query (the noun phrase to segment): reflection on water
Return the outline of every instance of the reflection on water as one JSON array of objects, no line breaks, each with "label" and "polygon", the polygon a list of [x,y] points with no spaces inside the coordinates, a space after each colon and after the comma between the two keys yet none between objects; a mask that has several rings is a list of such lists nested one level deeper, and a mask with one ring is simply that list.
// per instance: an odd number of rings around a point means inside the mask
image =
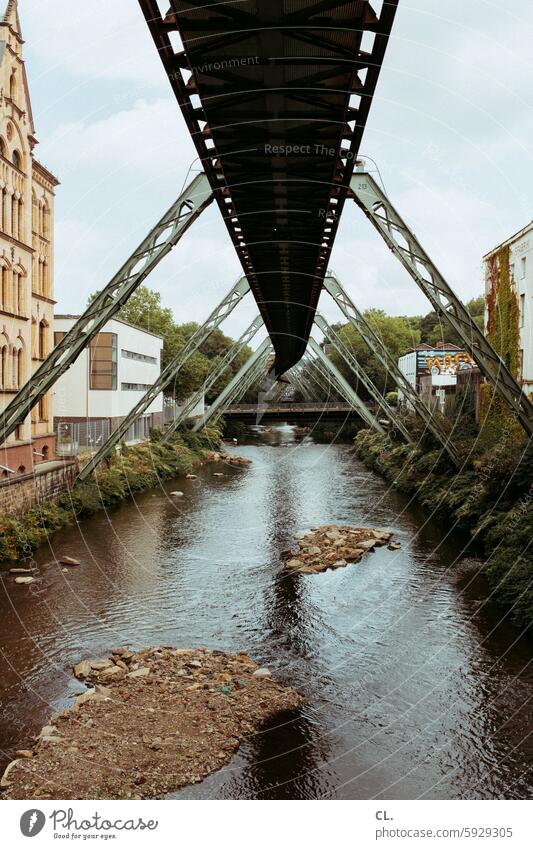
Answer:
[{"label": "reflection on water", "polygon": [[[185,497],[177,503],[167,494],[178,487],[174,481],[107,516],[102,514],[54,537],[51,546],[38,552],[39,581],[30,588],[17,587],[4,572],[0,627],[3,656],[1,747],[10,754],[38,730],[51,711],[63,706],[73,684],[71,665],[81,657],[100,654],[124,642],[136,648],[163,643],[245,651],[272,668],[276,677],[299,688],[308,699],[304,708],[250,737],[230,764],[201,784],[177,793],[177,798],[483,798],[528,796],[531,788],[531,642],[520,636],[486,600],[486,587],[477,574],[480,563],[463,551],[464,539],[435,522],[359,464],[348,447],[315,445],[309,439],[295,440],[291,427],[257,431],[252,444],[236,449],[254,461],[248,470],[227,468],[225,478],[215,478],[205,469],[197,481],[178,480]],[[280,570],[280,552],[292,545],[294,532],[328,522],[369,524],[394,528],[403,548],[395,553],[381,548],[357,566],[317,576],[285,576]],[[52,561],[54,553],[75,556],[84,564],[64,574]]]}]

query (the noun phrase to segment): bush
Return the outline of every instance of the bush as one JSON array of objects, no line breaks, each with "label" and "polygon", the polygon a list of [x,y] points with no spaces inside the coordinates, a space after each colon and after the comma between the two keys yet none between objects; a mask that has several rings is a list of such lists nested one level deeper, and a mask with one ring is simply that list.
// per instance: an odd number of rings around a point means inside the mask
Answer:
[{"label": "bush", "polygon": [[[387,437],[368,430],[360,431],[355,440],[356,454],[364,463],[387,479],[399,491],[415,495],[421,504],[437,516],[441,515],[466,532],[480,544],[488,557],[486,573],[498,601],[512,606],[512,618],[520,625],[533,624],[533,558],[530,551],[533,529],[533,448],[515,428],[508,428],[496,441],[491,438],[490,445],[472,421],[466,418],[458,421],[454,429],[455,444],[466,465],[459,471],[452,467],[446,455],[425,436],[423,448],[404,445],[394,446]],[[407,426],[416,441],[421,432],[421,422],[413,417]]]}]

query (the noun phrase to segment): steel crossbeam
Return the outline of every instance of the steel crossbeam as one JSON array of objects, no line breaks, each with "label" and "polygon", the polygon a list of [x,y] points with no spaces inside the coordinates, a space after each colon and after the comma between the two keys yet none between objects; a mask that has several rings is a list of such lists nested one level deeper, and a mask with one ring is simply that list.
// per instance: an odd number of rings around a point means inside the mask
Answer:
[{"label": "steel crossbeam", "polygon": [[259,314],[241,336],[228,350],[224,356],[208,374],[201,388],[187,400],[178,415],[169,427],[161,439],[161,443],[166,443],[181,424],[189,418],[191,413],[223,375],[242,350],[247,346],[264,324],[261,316]]},{"label": "steel crossbeam", "polygon": [[107,440],[80,472],[78,479],[82,481],[88,477],[123,438],[131,426],[146,410],[156,399],[161,392],[174,380],[187,362],[198,350],[208,337],[227,317],[243,299],[250,289],[246,277],[242,277],[212,313],[204,324],[188,339],[183,347],[167,366],[162,370],[158,378],[135,406],[112,433]]},{"label": "steel crossbeam", "polygon": [[420,396],[402,372],[394,359],[369,324],[363,315],[354,304],[339,282],[332,274],[328,272],[323,285],[347,319],[362,338],[370,350],[389,374],[398,388],[407,398],[428,429],[443,447],[456,466],[460,464],[460,460],[447,435],[431,411],[424,403]]},{"label": "steel crossbeam", "polygon": [[470,354],[484,376],[498,394],[510,408],[528,435],[533,436],[533,405],[505,364],[471,317],[466,308],[425,251],[417,238],[371,175],[359,170],[351,179],[350,188],[356,202],[392,251],[427,297],[436,313],[459,337],[466,351]]},{"label": "steel crossbeam", "polygon": [[314,376],[305,372],[305,367],[310,369],[312,365],[309,361],[305,353],[304,356],[297,365],[290,370],[291,380],[294,378],[303,395],[310,401],[317,401],[317,393],[313,386],[313,381],[321,390],[326,392],[326,396],[329,396],[329,390],[322,385]]},{"label": "steel crossbeam", "polygon": [[359,414],[369,427],[383,434],[385,433],[382,426],[339,371],[313,337],[309,338],[309,348],[315,355],[323,369],[327,373],[331,375],[340,392]]},{"label": "steel crossbeam", "polygon": [[271,340],[267,338],[263,342],[249,358],[220,394],[213,404],[208,409],[202,419],[193,427],[193,432],[197,432],[203,428],[211,421],[216,422],[222,415],[226,408],[236,400],[244,395],[265,369],[272,350]]},{"label": "steel crossbeam", "polygon": [[307,401],[314,401],[315,399],[310,391],[306,387],[304,383],[300,378],[299,372],[298,374],[293,367],[288,373],[290,383],[294,389],[297,389],[303,396]]},{"label": "steel crossbeam", "polygon": [[196,176],[111,280],[92,302],[83,314],[0,415],[0,445],[22,423],[31,410],[73,363],[103,327],[127,301],[132,294],[158,264],[173,248],[192,224],[213,200],[213,194],[207,177],[202,173]]},{"label": "steel crossbeam", "polygon": [[412,438],[396,413],[390,407],[381,393],[359,363],[354,355],[333,328],[321,314],[317,313],[315,317],[315,323],[324,335],[326,342],[330,343],[344,360],[355,376],[358,382],[362,383],[371,397],[376,403],[392,426],[399,431],[408,443],[412,443]]}]

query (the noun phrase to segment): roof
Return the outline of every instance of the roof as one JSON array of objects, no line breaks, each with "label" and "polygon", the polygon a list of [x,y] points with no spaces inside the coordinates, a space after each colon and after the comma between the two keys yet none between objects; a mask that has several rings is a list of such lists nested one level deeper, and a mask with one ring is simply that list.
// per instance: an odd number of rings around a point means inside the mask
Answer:
[{"label": "roof", "polygon": [[[169,14],[162,20],[157,0],[139,0],[229,232],[276,351],[275,372],[280,375],[300,359],[306,347],[340,217],[380,71],[398,0],[387,0],[378,19],[369,0],[283,0],[195,3],[186,0],[173,0]],[[178,53],[168,37],[174,32],[180,37],[184,50]],[[372,46],[363,46],[363,34],[368,35]]]},{"label": "roof", "polygon": [[34,169],[40,172],[44,178],[51,182],[54,187],[60,185],[60,182],[51,171],[50,171],[41,163],[34,157],[33,157],[32,161]]},{"label": "roof", "polygon": [[521,239],[530,232],[533,228],[533,220],[532,220],[520,230],[504,241],[500,244],[484,255],[483,259],[487,259],[489,258],[503,247],[512,244],[512,243]]},{"label": "roof", "polygon": [[[111,322],[117,322],[143,333],[164,341],[164,337],[161,336],[124,320],[115,316],[108,320]],[[71,320],[75,321],[82,317],[78,314],[54,314],[54,320]],[[102,332],[106,332],[104,329]]]}]

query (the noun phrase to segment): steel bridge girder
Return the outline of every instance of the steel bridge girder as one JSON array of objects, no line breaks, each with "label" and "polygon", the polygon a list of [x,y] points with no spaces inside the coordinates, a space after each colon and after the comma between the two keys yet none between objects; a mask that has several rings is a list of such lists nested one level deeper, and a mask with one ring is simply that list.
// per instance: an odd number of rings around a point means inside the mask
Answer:
[{"label": "steel bridge girder", "polygon": [[181,350],[165,368],[154,383],[130,412],[111,434],[108,439],[80,472],[78,480],[84,481],[97,467],[102,460],[107,456],[126,434],[131,426],[146,410],[155,401],[158,396],[177,376],[185,364],[198,350],[208,337],[225,319],[241,301],[249,291],[248,281],[243,276],[210,315],[206,322],[189,338]]},{"label": "steel bridge girder", "polygon": [[533,405],[488,340],[472,319],[466,308],[428,255],[411,229],[401,217],[392,203],[370,174],[359,171],[352,176],[350,187],[354,200],[428,299],[439,317],[444,320],[459,337],[462,343],[496,392],[510,408],[528,435],[533,436]]},{"label": "steel bridge girder", "polygon": [[207,177],[202,173],[196,176],[111,280],[88,307],[73,326],[0,415],[0,445],[22,423],[31,410],[73,363],[107,322],[113,317],[150,273],[178,242],[192,224],[213,200],[214,196]]}]

